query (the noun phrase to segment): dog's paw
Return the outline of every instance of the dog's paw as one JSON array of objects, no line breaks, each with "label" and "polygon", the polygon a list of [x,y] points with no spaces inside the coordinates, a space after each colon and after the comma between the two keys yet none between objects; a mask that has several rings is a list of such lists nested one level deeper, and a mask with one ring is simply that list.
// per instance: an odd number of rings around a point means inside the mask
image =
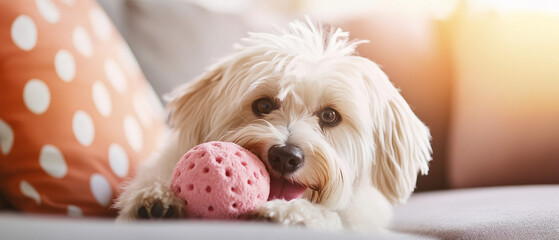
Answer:
[{"label": "dog's paw", "polygon": [[170,188],[164,184],[155,181],[152,185],[140,188],[136,187],[128,188],[119,198],[117,202],[116,207],[120,209],[117,221],[121,221],[141,219],[149,219],[153,220],[160,219],[167,219],[180,218],[184,216],[184,210],[187,203],[183,202],[180,198],[176,197]]},{"label": "dog's paw", "polygon": [[139,219],[168,219],[177,218],[181,216],[180,210],[178,205],[172,204],[164,204],[162,199],[154,198],[150,200],[145,200],[143,205],[139,205],[139,207],[136,214]]},{"label": "dog's paw", "polygon": [[[260,208],[251,214],[250,218],[251,220],[269,222],[277,223],[288,226],[305,226],[304,220],[302,216],[295,211],[292,210],[295,204],[284,200],[273,200],[267,202]],[[296,212],[293,214],[288,214],[288,212]]]},{"label": "dog's paw", "polygon": [[277,200],[273,200],[266,203],[251,215],[251,219],[276,223],[287,226],[295,226],[321,230],[334,231],[342,229],[342,224],[339,216],[337,213],[324,208],[324,207],[313,204],[306,200],[302,199],[291,200],[293,201]]}]

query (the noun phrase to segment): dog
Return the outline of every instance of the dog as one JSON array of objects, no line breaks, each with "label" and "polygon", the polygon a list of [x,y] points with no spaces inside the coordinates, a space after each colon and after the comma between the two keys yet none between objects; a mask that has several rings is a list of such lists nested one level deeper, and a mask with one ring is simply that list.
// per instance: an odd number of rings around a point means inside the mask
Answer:
[{"label": "dog", "polygon": [[174,195],[169,185],[173,168],[181,155],[198,144],[216,140],[234,142],[254,153],[265,165],[272,179],[279,181],[284,195],[266,203],[252,214],[253,219],[263,219],[280,224],[327,231],[347,230],[368,233],[386,230],[392,216],[392,206],[406,201],[415,188],[418,172],[426,174],[431,157],[430,136],[429,130],[412,111],[399,92],[375,63],[355,54],[356,46],[366,41],[349,41],[349,34],[338,28],[327,28],[308,19],[290,22],[286,29],[273,33],[250,33],[236,48],[236,52],[220,61],[196,79],[181,86],[168,97],[171,129],[168,139],[162,149],[142,166],[137,175],[124,189],[115,206],[119,209],[118,220],[174,218],[183,216],[189,207]]}]

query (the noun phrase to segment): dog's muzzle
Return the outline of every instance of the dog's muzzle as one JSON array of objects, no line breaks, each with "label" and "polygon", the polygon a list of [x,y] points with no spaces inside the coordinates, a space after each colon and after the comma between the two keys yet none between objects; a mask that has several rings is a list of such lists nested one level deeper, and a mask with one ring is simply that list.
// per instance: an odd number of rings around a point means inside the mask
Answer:
[{"label": "dog's muzzle", "polygon": [[268,161],[273,171],[278,173],[279,177],[270,176],[270,191],[269,200],[276,199],[281,199],[290,200],[300,198],[306,190],[306,186],[298,183],[287,180],[289,175],[293,173],[298,169],[302,167],[304,163],[304,154],[302,149],[296,146],[289,144],[285,146],[273,145],[268,151]]},{"label": "dog's muzzle", "polygon": [[274,145],[269,149],[268,154],[268,160],[273,170],[284,176],[294,172],[302,166],[304,162],[304,157],[303,150],[297,146],[291,145],[282,146]]}]

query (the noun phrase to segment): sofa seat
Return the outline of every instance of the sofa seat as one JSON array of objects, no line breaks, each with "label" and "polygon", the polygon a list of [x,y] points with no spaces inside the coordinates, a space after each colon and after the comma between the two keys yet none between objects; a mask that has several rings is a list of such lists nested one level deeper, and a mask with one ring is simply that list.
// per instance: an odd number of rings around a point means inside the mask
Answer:
[{"label": "sofa seat", "polygon": [[395,219],[391,228],[396,231],[444,239],[559,239],[559,185],[534,185],[530,186],[498,187],[441,191],[414,194],[407,203],[396,208],[395,213]]},{"label": "sofa seat", "polygon": [[84,240],[117,239],[125,240],[180,239],[244,240],[251,239],[282,240],[309,239],[332,240],[342,239],[347,240],[362,240],[375,239],[398,240],[411,240],[431,239],[433,238],[393,232],[380,232],[375,234],[365,235],[349,232],[340,232],[328,233],[293,227],[285,227],[273,224],[253,222],[215,221],[186,220],[182,221],[145,221],[126,223],[115,223],[114,219],[100,218],[70,218],[62,216],[40,215],[0,212],[0,239],[46,239],[69,240],[79,239]]}]

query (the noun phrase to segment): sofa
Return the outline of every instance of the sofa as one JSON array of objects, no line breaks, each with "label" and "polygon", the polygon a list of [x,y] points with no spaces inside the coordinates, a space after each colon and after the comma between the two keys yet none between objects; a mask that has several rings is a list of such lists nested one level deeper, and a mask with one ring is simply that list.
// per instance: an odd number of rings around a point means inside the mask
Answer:
[{"label": "sofa", "polygon": [[[497,1],[464,0],[441,3],[441,7],[405,6],[381,0],[368,11],[336,17],[332,12],[313,15],[328,24],[339,26],[350,32],[352,37],[371,40],[358,48],[359,54],[378,63],[398,88],[420,118],[429,126],[432,136],[433,158],[428,175],[419,177],[416,191],[406,203],[396,207],[390,231],[366,236],[349,233],[324,233],[295,228],[287,228],[261,223],[203,222],[198,221],[115,224],[112,219],[100,218],[70,219],[58,216],[26,214],[3,211],[0,215],[0,236],[4,239],[91,239],[108,238],[137,239],[183,237],[198,239],[241,239],[261,237],[273,239],[297,238],[362,239],[559,239],[559,233],[559,114],[559,48],[559,10],[543,6],[504,6]],[[313,1],[293,1],[301,4],[282,4],[272,1],[265,7],[259,5],[241,10],[226,12],[196,1],[160,0],[98,0],[128,44],[141,69],[159,97],[199,74],[209,65],[232,50],[231,45],[250,31],[268,31],[274,24],[279,25],[312,9]],[[282,10],[270,11],[270,5]]]}]

